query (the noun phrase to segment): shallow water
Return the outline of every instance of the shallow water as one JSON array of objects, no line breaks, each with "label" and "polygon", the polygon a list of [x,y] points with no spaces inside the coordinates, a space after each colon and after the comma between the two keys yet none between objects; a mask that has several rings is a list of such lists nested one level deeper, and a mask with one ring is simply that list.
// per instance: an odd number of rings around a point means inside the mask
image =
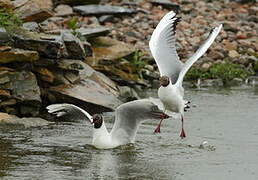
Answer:
[{"label": "shallow water", "polygon": [[[86,123],[58,123],[46,127],[25,129],[26,128],[14,128],[0,127],[0,179],[75,179],[155,179],[198,180],[203,179],[208,180],[249,179],[247,180],[258,179],[258,87],[244,87],[232,89],[192,89],[185,92],[186,98],[192,102],[192,109],[186,113],[186,120],[185,125],[187,138],[183,140],[179,139],[180,121],[176,119],[168,119],[162,124],[161,134],[152,134],[157,122],[151,121],[140,126],[135,145],[129,145],[110,150],[98,150],[89,145],[91,141],[91,126]],[[108,118],[107,126],[112,128],[112,118]],[[209,142],[202,148],[198,147],[204,141]],[[151,96],[157,93],[150,92]]]}]

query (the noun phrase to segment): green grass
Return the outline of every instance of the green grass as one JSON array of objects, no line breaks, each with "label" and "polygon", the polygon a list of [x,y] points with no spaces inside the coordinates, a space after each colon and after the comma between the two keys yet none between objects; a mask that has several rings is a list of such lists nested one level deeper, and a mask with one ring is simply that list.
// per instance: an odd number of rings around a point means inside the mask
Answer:
[{"label": "green grass", "polygon": [[186,75],[185,79],[188,80],[196,80],[200,78],[201,79],[222,79],[223,83],[226,84],[235,78],[239,78],[244,79],[253,74],[253,73],[244,68],[243,66],[238,64],[234,64],[230,62],[224,62],[226,63],[215,64],[211,66],[208,70],[203,70],[199,68],[193,67],[192,67]]},{"label": "green grass", "polygon": [[5,27],[7,31],[11,31],[22,25],[22,21],[18,18],[18,16],[14,14],[12,10],[10,9],[2,8],[4,9],[0,9],[0,27]]}]

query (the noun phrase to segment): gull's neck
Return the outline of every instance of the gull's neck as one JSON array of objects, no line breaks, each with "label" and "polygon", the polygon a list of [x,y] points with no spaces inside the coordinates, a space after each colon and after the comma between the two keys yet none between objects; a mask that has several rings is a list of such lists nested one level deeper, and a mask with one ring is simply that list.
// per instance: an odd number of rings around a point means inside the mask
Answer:
[{"label": "gull's neck", "polygon": [[112,143],[110,134],[107,129],[105,123],[103,119],[103,122],[100,128],[93,128],[93,134],[92,145],[93,145],[98,148],[110,148],[111,145],[112,147]]}]

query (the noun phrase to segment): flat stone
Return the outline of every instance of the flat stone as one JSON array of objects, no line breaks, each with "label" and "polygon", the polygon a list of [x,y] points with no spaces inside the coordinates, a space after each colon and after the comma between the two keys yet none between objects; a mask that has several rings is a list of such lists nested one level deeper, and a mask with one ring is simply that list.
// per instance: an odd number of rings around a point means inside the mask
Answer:
[{"label": "flat stone", "polygon": [[[41,34],[29,32],[20,32],[22,33],[17,33],[13,36],[14,42],[14,46],[20,48],[28,50],[32,50],[37,51],[41,55],[39,56],[50,58],[58,58],[66,56],[67,54],[64,43],[62,41],[60,36],[53,35]],[[49,38],[42,39],[43,36]]]},{"label": "flat stone", "polygon": [[10,91],[6,90],[0,89],[0,97],[8,97],[6,98],[11,97]]},{"label": "flat stone", "polygon": [[172,1],[166,0],[151,0],[150,2],[155,5],[160,5],[165,8],[167,9],[174,10],[176,12],[178,12],[180,10],[180,6],[178,4],[174,3],[170,2]]},{"label": "flat stone", "polygon": [[37,77],[42,80],[50,83],[53,83],[55,78],[53,74],[49,69],[42,67],[38,68],[36,68],[33,70],[37,73]]},{"label": "flat stone", "polygon": [[31,62],[35,61],[39,59],[39,56],[37,51],[33,51],[20,49],[12,49],[8,51],[0,51],[0,64],[8,63],[13,62]]},{"label": "flat stone", "polygon": [[38,23],[34,22],[25,22],[27,23],[23,23],[23,28],[29,31],[38,31],[39,30],[39,26]]},{"label": "flat stone", "polygon": [[61,4],[76,5],[80,5],[95,4],[99,4],[100,0],[53,0],[53,3],[56,5]]},{"label": "flat stone", "polygon": [[103,24],[107,22],[112,22],[114,20],[114,16],[112,15],[102,15],[104,16],[100,16],[98,19],[101,24]]},{"label": "flat stone", "polygon": [[45,1],[39,0],[29,0],[31,1],[27,1],[19,7],[15,9],[15,11],[20,17],[24,22],[29,22],[33,21],[37,22],[41,22],[54,15],[52,11],[53,5],[51,0],[43,0]]},{"label": "flat stone", "polygon": [[99,26],[101,27],[91,28],[80,28],[75,31],[78,32],[83,36],[87,38],[91,38],[94,37],[107,35],[110,31],[110,29],[105,27],[103,27]]},{"label": "flat stone", "polygon": [[[122,103],[121,102],[120,100],[111,93],[106,90],[102,87],[96,82],[92,80],[88,79],[86,79],[75,85],[63,85],[56,87],[51,87],[50,90],[53,93],[55,93],[57,99],[65,99],[66,102],[75,104],[79,104],[86,107],[90,112],[94,112],[107,111],[113,110]],[[88,108],[92,107],[92,109]]]},{"label": "flat stone", "polygon": [[3,106],[11,106],[16,104],[18,102],[14,99],[7,99],[7,100],[0,102],[0,107]]},{"label": "flat stone", "polygon": [[52,123],[48,121],[41,118],[21,118],[15,117],[12,117],[8,118],[0,119],[0,125],[7,125],[18,126],[22,126],[26,128],[35,127],[45,126],[50,124]]},{"label": "flat stone", "polygon": [[137,10],[128,8],[121,7],[117,6],[101,5],[86,5],[82,6],[75,6],[73,7],[74,11],[75,11],[81,14],[82,15],[106,15],[111,14],[115,15],[128,14],[132,14],[137,12]]},{"label": "flat stone", "polygon": [[9,51],[13,48],[9,46],[0,46],[0,52]]},{"label": "flat stone", "polygon": [[55,13],[56,11],[55,16],[69,16],[73,14],[73,10],[72,7],[71,7],[68,5],[61,4],[59,5],[55,8]]}]

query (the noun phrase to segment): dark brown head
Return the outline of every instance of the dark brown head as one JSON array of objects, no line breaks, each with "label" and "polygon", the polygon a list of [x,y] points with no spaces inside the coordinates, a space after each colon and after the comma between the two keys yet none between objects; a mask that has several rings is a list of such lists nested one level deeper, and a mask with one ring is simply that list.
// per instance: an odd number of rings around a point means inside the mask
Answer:
[{"label": "dark brown head", "polygon": [[102,126],[103,121],[103,117],[99,114],[95,114],[92,116],[93,122],[92,123],[94,124],[94,128],[98,129],[99,128]]},{"label": "dark brown head", "polygon": [[160,86],[161,86],[165,87],[169,85],[170,81],[169,82],[169,77],[167,76],[162,76],[159,78]]}]

